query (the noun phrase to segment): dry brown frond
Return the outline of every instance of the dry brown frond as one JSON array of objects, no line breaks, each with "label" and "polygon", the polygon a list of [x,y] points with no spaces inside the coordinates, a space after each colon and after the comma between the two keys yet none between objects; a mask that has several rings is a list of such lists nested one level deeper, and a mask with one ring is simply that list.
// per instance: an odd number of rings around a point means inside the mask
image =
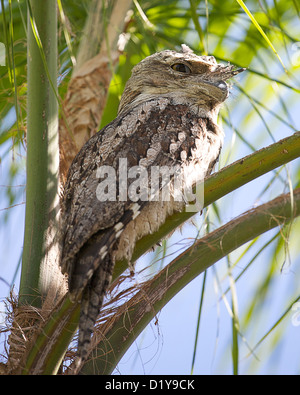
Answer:
[{"label": "dry brown frond", "polygon": [[47,320],[53,311],[53,295],[49,293],[40,309],[30,305],[19,305],[17,295],[12,291],[11,291],[5,302],[6,308],[6,317],[4,325],[0,330],[1,333],[7,333],[7,339],[4,348],[6,354],[2,356],[6,363],[7,364],[2,363],[0,369],[0,374],[13,375],[20,373],[26,359],[27,352],[31,349],[32,345],[42,326]]}]

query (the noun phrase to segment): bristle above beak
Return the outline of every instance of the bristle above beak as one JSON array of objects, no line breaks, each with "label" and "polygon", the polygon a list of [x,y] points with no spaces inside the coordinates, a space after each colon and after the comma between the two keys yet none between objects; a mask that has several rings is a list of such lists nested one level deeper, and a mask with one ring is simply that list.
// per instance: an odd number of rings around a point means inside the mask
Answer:
[{"label": "bristle above beak", "polygon": [[229,62],[228,63],[227,65],[219,64],[217,65],[216,69],[212,72],[212,76],[217,79],[217,78],[220,80],[226,80],[236,76],[237,75],[246,70],[246,68],[236,68],[235,70],[235,66]]},{"label": "bristle above beak", "polygon": [[234,75],[236,75],[246,70],[246,68],[238,68],[240,69],[233,70],[232,73]]}]

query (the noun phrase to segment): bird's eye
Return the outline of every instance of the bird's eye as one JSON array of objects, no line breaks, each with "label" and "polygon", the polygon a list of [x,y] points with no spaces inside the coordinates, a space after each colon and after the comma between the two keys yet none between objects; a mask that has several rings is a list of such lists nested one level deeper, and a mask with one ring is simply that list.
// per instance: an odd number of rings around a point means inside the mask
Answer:
[{"label": "bird's eye", "polygon": [[191,69],[186,65],[181,63],[177,63],[173,65],[172,64],[171,68],[176,71],[179,72],[189,74],[191,73]]}]

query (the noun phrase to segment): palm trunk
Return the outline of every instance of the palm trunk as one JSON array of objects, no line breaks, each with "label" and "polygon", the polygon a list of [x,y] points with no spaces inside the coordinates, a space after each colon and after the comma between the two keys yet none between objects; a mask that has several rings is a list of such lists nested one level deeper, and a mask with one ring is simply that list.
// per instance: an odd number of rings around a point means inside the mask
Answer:
[{"label": "palm trunk", "polygon": [[58,227],[58,168],[59,164],[58,137],[58,107],[56,86],[57,76],[57,17],[55,0],[31,0],[28,4],[28,81],[27,104],[28,115],[27,120],[27,178],[25,230],[22,269],[20,287],[20,303],[41,306],[41,297],[46,295],[51,287],[59,290],[61,277],[58,267],[59,250],[56,235]]}]

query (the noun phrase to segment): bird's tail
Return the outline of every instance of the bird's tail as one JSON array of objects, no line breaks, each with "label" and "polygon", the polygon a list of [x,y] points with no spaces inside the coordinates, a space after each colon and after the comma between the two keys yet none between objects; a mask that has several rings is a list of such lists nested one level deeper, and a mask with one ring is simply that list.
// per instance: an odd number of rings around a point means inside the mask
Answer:
[{"label": "bird's tail", "polygon": [[82,364],[88,357],[92,333],[93,333],[96,320],[103,303],[104,296],[110,284],[114,265],[109,256],[107,256],[101,263],[101,264],[94,273],[89,283],[84,290],[82,296],[80,316],[79,321],[79,326],[78,349],[77,353],[78,357],[76,365],[77,367],[82,366]]}]

